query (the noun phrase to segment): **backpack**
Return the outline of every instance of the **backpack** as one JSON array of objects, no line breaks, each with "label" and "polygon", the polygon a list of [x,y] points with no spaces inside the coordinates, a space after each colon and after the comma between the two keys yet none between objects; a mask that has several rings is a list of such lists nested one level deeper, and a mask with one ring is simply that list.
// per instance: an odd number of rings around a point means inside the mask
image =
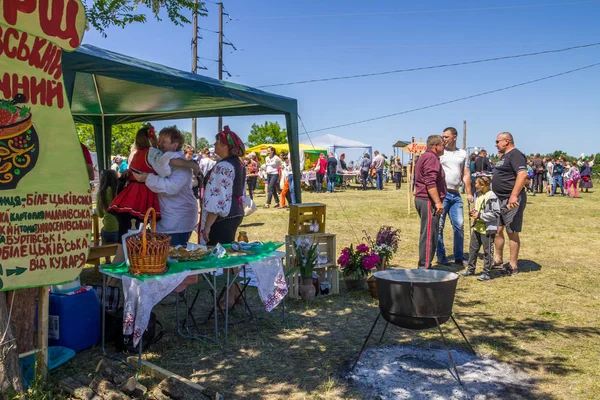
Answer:
[{"label": "backpack", "polygon": [[580,172],[578,168],[575,168],[573,169],[572,180],[580,180],[581,178]]}]

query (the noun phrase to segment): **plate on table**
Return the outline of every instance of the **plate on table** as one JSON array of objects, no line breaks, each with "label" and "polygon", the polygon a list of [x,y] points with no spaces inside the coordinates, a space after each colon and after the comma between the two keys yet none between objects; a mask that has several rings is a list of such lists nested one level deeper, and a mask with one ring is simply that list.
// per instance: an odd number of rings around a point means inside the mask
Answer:
[{"label": "plate on table", "polygon": [[205,250],[201,249],[193,250],[187,250],[186,248],[180,247],[181,248],[170,247],[169,258],[179,261],[183,262],[188,261],[198,261],[202,259],[211,253],[211,249]]}]

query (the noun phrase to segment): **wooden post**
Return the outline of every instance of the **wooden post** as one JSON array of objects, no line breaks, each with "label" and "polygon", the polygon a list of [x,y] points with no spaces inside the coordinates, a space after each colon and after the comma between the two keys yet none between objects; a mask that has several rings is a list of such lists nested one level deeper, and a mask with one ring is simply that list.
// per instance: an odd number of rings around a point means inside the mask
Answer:
[{"label": "wooden post", "polygon": [[[412,163],[410,169],[410,172],[408,166],[407,169],[407,212],[410,217],[411,211],[411,204],[412,184],[411,184],[414,171],[414,157],[415,153],[413,153],[414,149],[411,148]],[[412,144],[414,147],[415,140],[414,136],[413,138],[412,136]]]},{"label": "wooden post", "polygon": [[467,123],[465,119],[463,122],[463,148],[466,152],[467,146]]},{"label": "wooden post", "polygon": [[48,286],[39,287],[38,296],[38,314],[37,347],[39,351],[37,354],[37,372],[42,379],[45,380],[47,375],[48,357],[48,335],[49,313],[49,290]]}]

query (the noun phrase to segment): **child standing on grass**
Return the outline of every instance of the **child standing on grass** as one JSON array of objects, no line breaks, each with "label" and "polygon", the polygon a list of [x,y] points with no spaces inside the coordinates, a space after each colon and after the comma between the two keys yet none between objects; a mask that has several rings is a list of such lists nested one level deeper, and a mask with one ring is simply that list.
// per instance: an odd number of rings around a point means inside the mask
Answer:
[{"label": "child standing on grass", "polygon": [[574,194],[573,197],[576,198],[578,197],[578,189],[577,187],[581,178],[579,169],[575,163],[573,163],[573,164],[570,168],[569,174],[567,182],[567,193],[570,198],[571,196],[571,188],[572,186],[574,190]]},{"label": "child standing on grass", "polygon": [[460,275],[465,276],[475,275],[477,257],[480,248],[483,247],[484,253],[484,266],[483,273],[477,279],[481,281],[487,281],[491,279],[491,269],[493,262],[493,250],[495,235],[498,229],[498,222],[500,214],[500,207],[498,198],[490,189],[491,181],[490,177],[485,176],[476,178],[475,187],[478,192],[474,208],[470,210],[470,215],[474,218],[469,249],[468,269]]}]

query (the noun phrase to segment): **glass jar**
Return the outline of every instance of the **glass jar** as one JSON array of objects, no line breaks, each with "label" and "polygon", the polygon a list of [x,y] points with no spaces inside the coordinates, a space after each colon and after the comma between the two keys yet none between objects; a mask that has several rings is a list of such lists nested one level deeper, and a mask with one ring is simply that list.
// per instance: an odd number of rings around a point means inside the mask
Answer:
[{"label": "glass jar", "polygon": [[239,242],[249,242],[246,231],[239,231],[238,237],[237,240]]}]

